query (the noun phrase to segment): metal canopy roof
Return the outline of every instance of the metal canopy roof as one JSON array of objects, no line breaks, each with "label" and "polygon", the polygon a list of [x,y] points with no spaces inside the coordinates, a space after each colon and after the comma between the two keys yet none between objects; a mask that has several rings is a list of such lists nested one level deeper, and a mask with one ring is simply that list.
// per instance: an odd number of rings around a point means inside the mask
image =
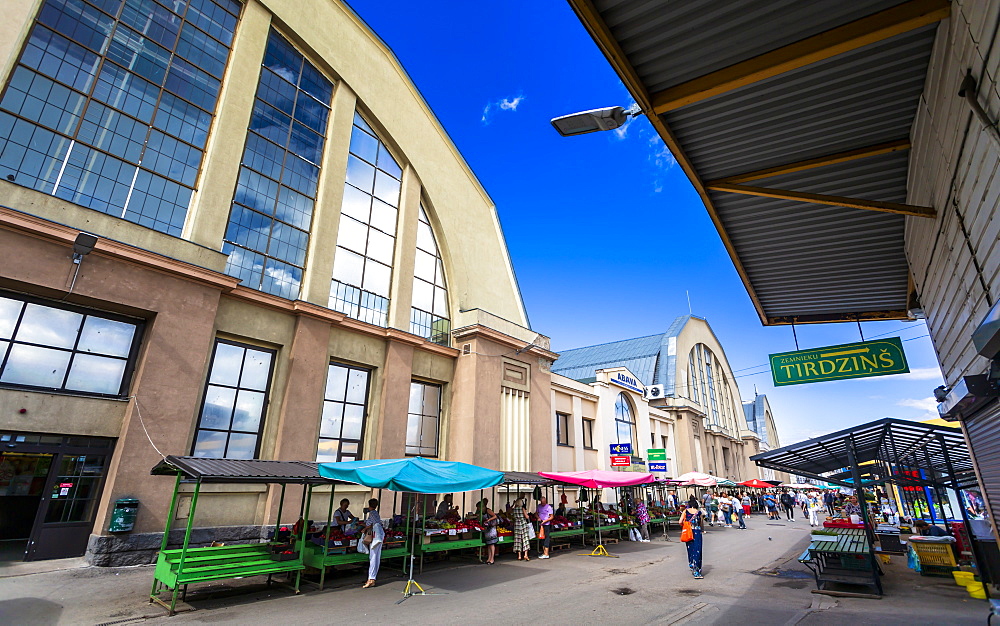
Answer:
[{"label": "metal canopy roof", "polygon": [[[845,469],[851,466],[849,448],[853,445],[854,461],[863,477],[878,482],[919,485],[925,483],[949,487],[953,475],[961,488],[968,488],[977,484],[974,468],[964,437],[960,429],[890,418],[886,418],[753,456],[751,460],[759,466],[848,486],[852,483],[844,479],[849,475]],[[921,481],[903,472],[921,469],[925,478]]]},{"label": "metal canopy roof", "polygon": [[316,463],[295,461],[253,460],[219,459],[170,455],[166,457],[151,470],[151,475],[176,475],[179,471],[183,476],[203,482],[224,483],[260,483],[330,484],[338,482],[320,476]]},{"label": "metal canopy roof", "polygon": [[[764,324],[777,324],[907,318],[911,288],[903,246],[905,220],[933,217],[933,208],[906,206],[910,130],[920,101],[939,21],[948,16],[949,0],[730,0],[568,0],[701,195]],[[769,177],[762,170],[773,168],[780,173]]]}]

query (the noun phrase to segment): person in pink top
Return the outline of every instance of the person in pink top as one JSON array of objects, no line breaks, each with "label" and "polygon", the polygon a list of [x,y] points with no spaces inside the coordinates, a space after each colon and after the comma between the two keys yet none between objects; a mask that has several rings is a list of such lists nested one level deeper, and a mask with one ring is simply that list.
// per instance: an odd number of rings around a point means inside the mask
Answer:
[{"label": "person in pink top", "polygon": [[548,559],[551,544],[550,527],[551,522],[554,516],[554,512],[552,507],[547,501],[546,497],[542,496],[539,502],[536,512],[540,525],[539,537],[542,541],[543,553],[539,558],[544,559]]}]

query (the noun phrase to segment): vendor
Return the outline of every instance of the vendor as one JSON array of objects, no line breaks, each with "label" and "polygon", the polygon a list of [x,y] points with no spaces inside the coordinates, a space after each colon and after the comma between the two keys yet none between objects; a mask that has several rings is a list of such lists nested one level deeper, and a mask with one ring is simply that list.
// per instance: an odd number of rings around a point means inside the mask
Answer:
[{"label": "vendor", "polygon": [[857,496],[851,495],[843,506],[843,516],[849,519],[851,515],[856,515],[861,516],[862,513]]},{"label": "vendor", "polygon": [[914,528],[920,535],[927,536],[936,536],[934,537],[948,536],[947,531],[936,525],[932,525],[923,520],[917,520],[914,524]]},{"label": "vendor", "polygon": [[350,503],[349,499],[345,498],[340,501],[339,506],[334,512],[333,521],[336,526],[342,529],[350,524],[357,519],[351,513],[348,509]]},{"label": "vendor", "polygon": [[453,504],[453,494],[449,493],[444,496],[437,509],[437,512],[435,516],[438,519],[445,519],[449,514],[454,512],[457,513],[457,508]]}]

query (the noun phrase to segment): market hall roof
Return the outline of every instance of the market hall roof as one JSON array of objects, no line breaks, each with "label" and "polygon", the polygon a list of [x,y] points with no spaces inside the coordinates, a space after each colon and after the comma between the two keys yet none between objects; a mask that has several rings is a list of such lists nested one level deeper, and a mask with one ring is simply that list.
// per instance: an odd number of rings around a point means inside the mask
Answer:
[{"label": "market hall roof", "polygon": [[552,372],[583,382],[592,382],[597,370],[615,367],[625,367],[645,385],[664,384],[666,396],[674,392],[676,351],[672,346],[686,324],[694,316],[684,315],[676,318],[668,329],[666,333],[561,351],[559,359],[552,366]]},{"label": "market hall roof", "polygon": [[[960,429],[890,418],[885,418],[756,455],[750,458],[759,466],[847,486],[851,484],[847,470],[852,466],[849,450],[853,445],[854,461],[863,477],[878,482],[891,480],[898,483],[919,485],[925,483],[949,486],[952,474],[963,489],[977,485],[974,468],[965,439]],[[924,474],[922,479],[913,478],[914,474],[918,470]]]},{"label": "market hall roof", "polygon": [[910,288],[904,241],[905,215],[934,216],[933,208],[906,206],[910,131],[923,89],[938,23],[949,15],[949,0],[732,0],[568,0],[701,195],[764,324],[907,318]]}]

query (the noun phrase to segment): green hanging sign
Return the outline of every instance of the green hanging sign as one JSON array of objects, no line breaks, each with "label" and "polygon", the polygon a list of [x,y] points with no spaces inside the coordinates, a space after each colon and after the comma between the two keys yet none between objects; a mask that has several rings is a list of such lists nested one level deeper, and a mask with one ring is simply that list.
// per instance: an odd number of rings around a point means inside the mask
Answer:
[{"label": "green hanging sign", "polygon": [[897,374],[910,372],[900,338],[896,337],[856,343],[838,345],[769,355],[774,384],[781,386]]}]

